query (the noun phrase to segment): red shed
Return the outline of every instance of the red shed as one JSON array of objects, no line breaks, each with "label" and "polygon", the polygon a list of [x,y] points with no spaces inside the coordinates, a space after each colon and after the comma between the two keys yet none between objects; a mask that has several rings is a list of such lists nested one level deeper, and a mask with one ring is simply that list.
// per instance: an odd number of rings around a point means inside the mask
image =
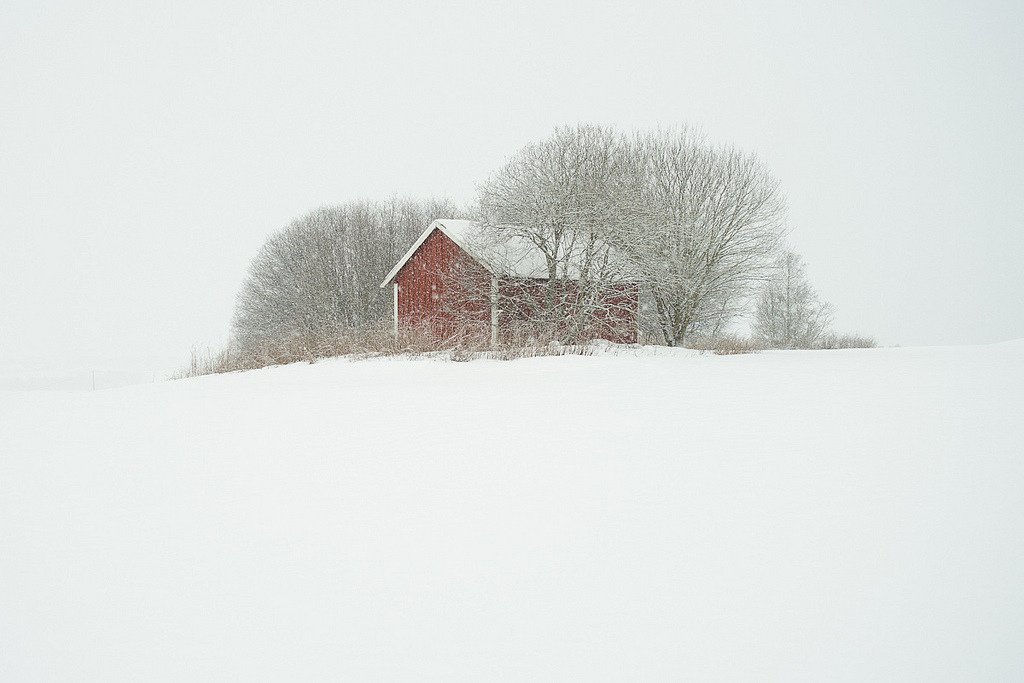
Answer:
[{"label": "red shed", "polygon": [[[527,317],[527,311],[538,304],[548,290],[547,259],[530,240],[515,234],[484,230],[474,221],[450,219],[434,220],[387,275],[380,287],[392,286],[394,330],[417,328],[428,329],[437,337],[448,338],[457,333],[457,324],[469,321],[482,330],[488,329],[492,345]],[[619,343],[636,343],[638,335],[639,287],[637,283],[624,280],[602,287],[601,305],[592,307],[591,320],[583,334],[590,338],[602,338]],[[562,295],[570,298],[577,291],[580,275],[571,258],[565,258],[559,278]],[[473,293],[459,283],[476,282]],[[460,278],[451,277],[458,271]]]}]

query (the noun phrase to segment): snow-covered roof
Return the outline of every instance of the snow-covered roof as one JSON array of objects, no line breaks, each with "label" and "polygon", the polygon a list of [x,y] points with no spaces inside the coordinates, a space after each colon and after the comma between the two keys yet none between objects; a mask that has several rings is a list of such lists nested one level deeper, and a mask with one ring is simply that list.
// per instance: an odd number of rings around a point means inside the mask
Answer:
[{"label": "snow-covered roof", "polygon": [[[380,286],[386,287],[435,229],[442,232],[494,276],[530,279],[547,279],[549,275],[545,254],[530,239],[512,230],[488,230],[477,221],[457,219],[438,219],[433,221],[388,274]],[[563,266],[568,270],[563,277],[577,280],[580,276],[580,259],[570,258],[564,258]]]}]

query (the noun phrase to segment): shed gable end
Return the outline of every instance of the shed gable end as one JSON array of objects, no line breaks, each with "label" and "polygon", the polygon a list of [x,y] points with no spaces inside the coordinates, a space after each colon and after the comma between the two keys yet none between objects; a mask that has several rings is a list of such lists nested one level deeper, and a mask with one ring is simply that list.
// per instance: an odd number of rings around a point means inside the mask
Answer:
[{"label": "shed gable end", "polygon": [[[465,308],[468,303],[459,305],[466,298],[453,290],[459,286],[450,276],[457,271],[487,277],[487,272],[459,246],[441,231],[434,229],[395,275],[394,282],[397,288],[396,314],[398,325],[403,328],[428,327],[441,337],[452,335],[456,315],[453,306]],[[467,310],[459,313],[476,313]]]}]

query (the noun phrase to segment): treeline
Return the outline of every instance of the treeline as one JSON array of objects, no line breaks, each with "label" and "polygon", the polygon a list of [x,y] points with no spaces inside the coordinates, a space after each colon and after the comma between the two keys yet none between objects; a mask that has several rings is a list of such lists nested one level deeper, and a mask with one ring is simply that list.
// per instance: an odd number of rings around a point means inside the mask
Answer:
[{"label": "treeline", "polygon": [[[356,202],[314,210],[270,238],[253,260],[238,297],[228,348],[194,367],[193,372],[236,369],[356,352],[383,353],[445,345],[412,331],[397,340],[390,333],[391,297],[378,284],[433,218],[475,218],[498,239],[510,236],[528,239],[544,256],[549,270],[547,286],[557,292],[560,281],[573,277],[575,291],[593,291],[592,297],[576,297],[571,310],[553,296],[542,315],[565,329],[567,316],[591,316],[604,288],[627,277],[642,284],[641,320],[645,342],[700,348],[835,348],[875,345],[869,338],[836,335],[831,329],[832,311],[808,283],[802,258],[786,248],[787,206],[779,182],[756,156],[728,146],[715,145],[686,128],[626,133],[599,126],[560,127],[548,138],[524,147],[481,184],[474,206],[462,209],[445,200],[396,199],[383,202]],[[749,319],[751,335],[740,338],[732,331]]]}]

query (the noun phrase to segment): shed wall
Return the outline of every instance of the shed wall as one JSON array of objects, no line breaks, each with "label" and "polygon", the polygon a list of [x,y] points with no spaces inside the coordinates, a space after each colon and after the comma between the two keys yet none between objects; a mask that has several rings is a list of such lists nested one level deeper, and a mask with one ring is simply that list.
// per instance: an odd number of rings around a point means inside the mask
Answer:
[{"label": "shed wall", "polygon": [[[476,334],[488,339],[491,329],[490,274],[440,230],[434,230],[395,276],[398,289],[396,311],[396,330],[420,329],[440,339],[466,334]],[[530,321],[537,319],[536,307],[543,305],[548,281],[515,279],[500,282],[501,310],[497,319],[497,337],[502,340],[523,341],[530,339]],[[593,322],[583,334],[588,338],[600,338],[619,343],[637,342],[637,323],[639,308],[639,288],[632,283],[610,287],[602,305],[594,313]],[[571,301],[575,294],[575,283],[567,281],[561,295]]]},{"label": "shed wall", "polygon": [[[577,306],[584,306],[583,310],[591,310],[591,320],[584,330],[571,333],[569,320],[557,326],[559,334],[572,337],[579,335],[587,339],[603,339],[617,343],[636,343],[638,338],[639,286],[633,282],[606,286],[598,304],[586,305],[575,281],[559,281],[555,294],[560,304],[570,310]],[[502,338],[529,336],[531,321],[542,320],[546,317],[543,312],[549,284],[547,280],[528,280],[514,279],[501,282],[502,311],[499,326]]]},{"label": "shed wall", "polygon": [[465,295],[460,286],[468,277],[477,278],[484,282],[489,281],[490,275],[440,230],[434,230],[394,278],[398,286],[397,320],[399,329],[422,329],[440,338],[450,337],[456,334],[455,319],[475,321],[484,329],[490,325],[490,309]]}]

